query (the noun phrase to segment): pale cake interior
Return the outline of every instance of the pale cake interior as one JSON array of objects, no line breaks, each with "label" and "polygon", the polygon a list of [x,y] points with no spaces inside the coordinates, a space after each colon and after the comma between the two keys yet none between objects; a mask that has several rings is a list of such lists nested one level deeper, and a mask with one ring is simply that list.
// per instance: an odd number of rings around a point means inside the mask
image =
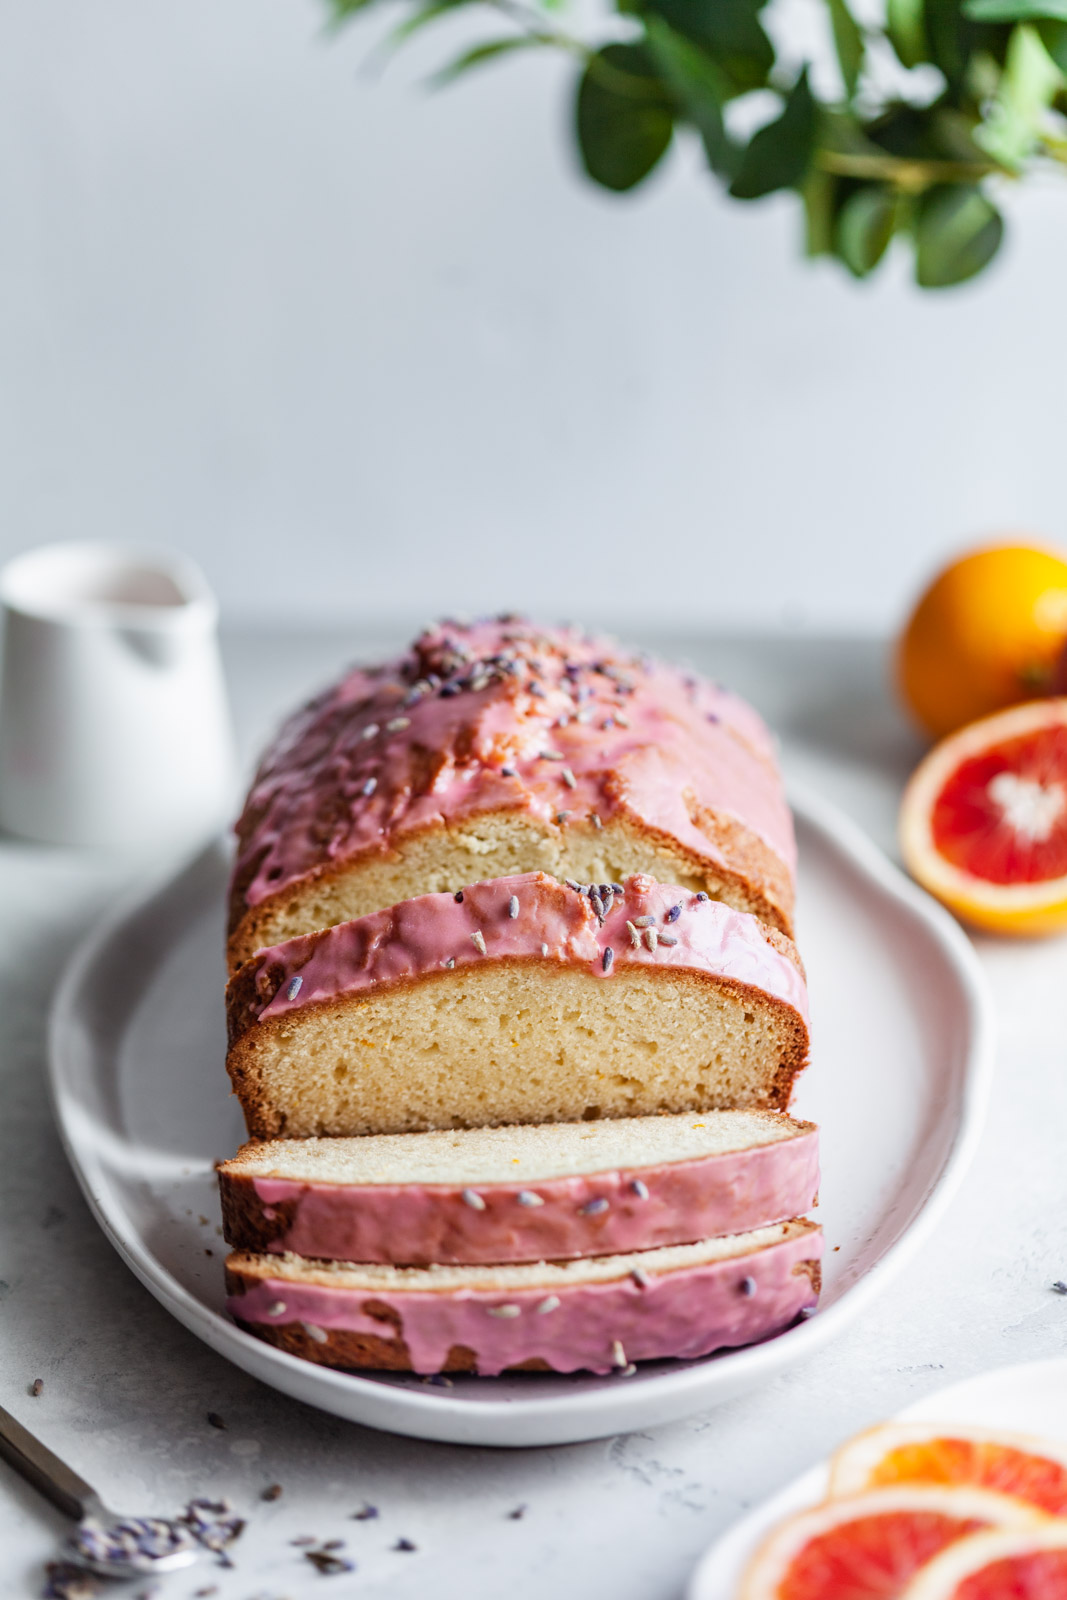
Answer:
[{"label": "pale cake interior", "polygon": [[774,1112],[722,1110],[706,1112],[563,1124],[515,1125],[348,1138],[308,1138],[251,1143],[219,1168],[223,1174],[256,1178],[274,1177],[295,1182],[361,1186],[409,1184],[458,1186],[531,1182],[651,1167],[706,1158],[789,1140],[810,1131],[811,1126]]},{"label": "pale cake interior", "polygon": [[534,871],[585,883],[621,881],[633,873],[645,873],[683,889],[706,892],[734,908],[759,914],[776,926],[782,921],[759,895],[726,873],[719,875],[711,864],[698,865],[683,853],[634,830],[618,818],[599,827],[584,823],[560,827],[505,813],[491,813],[460,825],[395,839],[389,855],[366,857],[342,866],[316,880],[293,885],[291,890],[251,909],[234,936],[231,952],[231,969],[263,947],[345,922],[424,894],[455,891],[472,883]]},{"label": "pale cake interior", "polygon": [[687,971],[623,969],[609,979],[547,961],[509,961],[479,965],[391,987],[369,998],[310,1005],[251,1026],[235,1044],[230,1059],[253,1137],[402,1133],[434,1128],[573,1121],[730,1108],[777,1109],[787,1101],[792,1076],[804,1065],[808,1036],[798,1013],[760,993]]},{"label": "pale cake interior", "polygon": [[480,1290],[503,1293],[533,1289],[553,1289],[621,1279],[638,1270],[653,1276],[744,1256],[817,1230],[815,1225],[805,1220],[794,1220],[740,1234],[612,1256],[588,1257],[571,1261],[489,1265],[407,1267],[310,1259],[291,1254],[267,1255],[239,1252],[228,1258],[227,1267],[241,1276],[306,1284],[365,1292],[441,1292]]}]

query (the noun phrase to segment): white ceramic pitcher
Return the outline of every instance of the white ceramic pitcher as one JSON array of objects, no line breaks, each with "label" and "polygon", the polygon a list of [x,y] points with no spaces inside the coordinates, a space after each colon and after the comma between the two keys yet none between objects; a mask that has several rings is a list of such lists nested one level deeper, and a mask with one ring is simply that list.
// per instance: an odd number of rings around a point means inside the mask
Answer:
[{"label": "white ceramic pitcher", "polygon": [[232,803],[234,770],[232,742],[217,639],[217,604],[201,572],[176,554],[89,543],[68,543],[37,548],[13,560],[0,573],[0,601],[4,623],[3,664],[0,679],[0,826],[21,836],[52,843],[119,849],[190,842],[222,823]]}]

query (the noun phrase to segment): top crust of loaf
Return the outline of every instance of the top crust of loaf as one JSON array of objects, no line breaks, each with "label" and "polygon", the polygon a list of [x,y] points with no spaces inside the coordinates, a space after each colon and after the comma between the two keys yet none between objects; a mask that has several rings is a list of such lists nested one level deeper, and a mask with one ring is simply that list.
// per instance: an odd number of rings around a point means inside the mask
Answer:
[{"label": "top crust of loaf", "polygon": [[290,1013],[428,977],[444,978],[450,972],[489,961],[544,961],[585,970],[593,978],[607,982],[621,969],[644,968],[652,982],[661,972],[686,971],[722,979],[792,1008],[807,1028],[807,998],[803,970],[792,942],[750,915],[643,875],[632,876],[616,895],[612,886],[582,890],[535,873],[472,885],[458,895],[427,895],[264,951],[244,965],[228,985],[227,1002],[230,1046],[235,1046],[257,1023],[285,1018]]},{"label": "top crust of loaf", "polygon": [[740,1110],[569,1123],[430,1131],[410,1134],[257,1141],[246,1143],[234,1158],[219,1164],[219,1174],[230,1177],[267,1178],[334,1185],[448,1185],[535,1182],[558,1178],[602,1174],[624,1167],[631,1172],[793,1140],[814,1133],[814,1125],[772,1112]]},{"label": "top crust of loaf", "polygon": [[[509,870],[548,866],[546,847],[567,871],[569,838],[578,856],[590,854],[593,834],[614,829],[629,847],[644,841],[649,867],[657,851],[721,896],[790,932],[796,845],[769,734],[755,712],[739,699],[697,677],[568,629],[543,629],[507,618],[466,627],[449,622],[423,633],[405,657],[377,668],[356,669],[289,719],[263,760],[240,820],[230,907],[231,960],[237,963],[270,938],[274,910],[303,894],[308,922],[281,935],[316,927],[313,887],[360,868],[368,871],[423,838],[452,839],[484,818],[518,825]],[[432,884],[392,884],[388,899],[409,898]]]}]

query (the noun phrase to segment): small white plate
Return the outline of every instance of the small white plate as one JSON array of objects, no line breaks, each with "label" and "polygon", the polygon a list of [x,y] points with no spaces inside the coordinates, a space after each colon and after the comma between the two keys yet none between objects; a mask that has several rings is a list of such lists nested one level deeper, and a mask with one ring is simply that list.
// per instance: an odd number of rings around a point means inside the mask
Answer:
[{"label": "small white plate", "polygon": [[[1067,1442],[1067,1359],[1058,1358],[996,1369],[927,1396],[901,1412],[896,1420],[917,1420],[938,1424],[966,1424]],[[714,1545],[697,1567],[686,1593],[686,1600],[736,1600],[739,1582],[749,1559],[765,1536],[784,1518],[824,1499],[829,1485],[829,1462],[824,1460],[751,1512]]]},{"label": "small white plate", "polygon": [[409,1375],[353,1375],[305,1363],[242,1332],[225,1317],[214,1162],[231,1154],[244,1137],[241,1117],[224,1072],[223,899],[229,858],[221,845],[211,848],[161,887],[116,914],[76,955],[58,991],[51,1022],[51,1078],[56,1114],[69,1158],[100,1225],[123,1258],[159,1301],[209,1345],[268,1384],[339,1416],[395,1432],[450,1442],[514,1446],[566,1443],[659,1424],[723,1401],[764,1382],[828,1343],[891,1282],[940,1216],[976,1145],[991,1070],[992,1032],[980,971],[968,941],[948,916],[903,877],[843,815],[819,800],[798,799],[800,942],[810,978],[815,1061],[803,1079],[795,1110],[822,1125],[822,1194],[817,1216],[826,1232],[824,1295],[816,1317],[763,1344],[691,1362],[644,1364],[633,1377],[518,1375],[493,1379],[463,1378],[441,1388]]}]

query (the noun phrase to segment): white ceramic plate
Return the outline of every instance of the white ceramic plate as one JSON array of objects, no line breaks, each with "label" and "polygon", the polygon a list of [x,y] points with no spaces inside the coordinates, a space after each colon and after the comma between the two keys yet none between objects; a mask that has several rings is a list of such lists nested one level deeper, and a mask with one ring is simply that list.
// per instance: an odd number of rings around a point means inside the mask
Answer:
[{"label": "white ceramic plate", "polygon": [[244,1132],[223,1068],[223,894],[228,862],[222,846],[214,846],[162,886],[114,916],[77,954],[57,994],[52,1020],[51,1071],[55,1108],[66,1149],[91,1208],[120,1255],[161,1303],[209,1345],[268,1384],[339,1416],[400,1433],[446,1441],[511,1446],[570,1442],[667,1422],[750,1389],[825,1345],[883,1290],[934,1225],[967,1165],[978,1135],[991,1063],[991,1028],[980,972],[968,942],[950,918],[898,873],[845,817],[821,801],[798,799],[800,940],[810,980],[815,1048],[795,1109],[822,1124],[822,1180],[819,1217],[827,1236],[824,1296],[817,1316],[763,1344],[691,1362],[645,1364],[630,1378],[539,1375],[457,1380],[447,1389],[408,1375],[351,1375],[307,1364],[240,1331],[225,1316],[213,1162],[234,1152]]},{"label": "white ceramic plate", "polygon": [[[898,1420],[918,1420],[938,1424],[966,1424],[1067,1442],[1067,1359],[1058,1358],[996,1369],[927,1396],[899,1414]],[[739,1581],[748,1561],[764,1537],[785,1517],[825,1498],[829,1482],[829,1463],[824,1460],[751,1512],[711,1548],[696,1570],[687,1591],[686,1600],[735,1600]]]}]

